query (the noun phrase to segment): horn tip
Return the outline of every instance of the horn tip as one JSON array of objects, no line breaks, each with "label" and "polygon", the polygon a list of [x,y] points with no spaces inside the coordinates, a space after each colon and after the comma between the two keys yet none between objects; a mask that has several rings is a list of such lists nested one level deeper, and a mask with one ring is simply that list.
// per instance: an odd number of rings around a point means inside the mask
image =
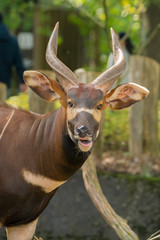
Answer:
[{"label": "horn tip", "polygon": [[111,33],[114,31],[112,27],[110,29]]},{"label": "horn tip", "polygon": [[59,23],[58,21],[55,25],[54,30],[53,28],[53,33],[56,32],[58,33],[59,27]]},{"label": "horn tip", "polygon": [[112,37],[115,36],[116,36],[116,34],[113,28],[111,27],[110,29]]},{"label": "horn tip", "polygon": [[115,48],[121,48],[120,45],[119,40],[117,35],[114,31],[112,27],[111,29],[112,43],[113,48],[112,46],[113,50]]},{"label": "horn tip", "polygon": [[55,26],[58,30],[59,27],[59,21],[58,21]]}]

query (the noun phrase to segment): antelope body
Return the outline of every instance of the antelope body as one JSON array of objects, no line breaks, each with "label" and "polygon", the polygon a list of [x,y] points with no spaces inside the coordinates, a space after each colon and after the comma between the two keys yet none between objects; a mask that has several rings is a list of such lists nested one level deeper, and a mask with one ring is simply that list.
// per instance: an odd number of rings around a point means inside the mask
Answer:
[{"label": "antelope body", "polygon": [[26,111],[16,109],[3,104],[0,105],[0,227],[7,227],[7,240],[31,240],[34,234],[38,218],[56,192],[59,186],[66,182],[83,164],[90,154],[99,132],[99,128],[102,111],[109,107],[113,109],[120,109],[131,105],[148,95],[148,90],[138,85],[131,83],[122,85],[110,91],[110,89],[119,75],[125,70],[125,59],[117,38],[113,30],[111,30],[112,34],[113,51],[115,59],[115,65],[103,73],[91,83],[87,85],[80,83],[78,79],[56,56],[57,49],[58,23],[54,29],[47,48],[46,57],[48,63],[56,73],[58,81],[49,78],[40,72],[34,71],[28,71],[24,72],[24,78],[28,86],[40,96],[46,100],[51,101],[59,100],[62,106],[55,112],[45,115],[39,115]]}]

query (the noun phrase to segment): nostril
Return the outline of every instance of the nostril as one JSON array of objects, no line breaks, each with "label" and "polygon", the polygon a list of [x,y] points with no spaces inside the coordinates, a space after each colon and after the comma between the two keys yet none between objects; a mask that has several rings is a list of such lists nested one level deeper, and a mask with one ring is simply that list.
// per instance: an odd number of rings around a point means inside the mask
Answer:
[{"label": "nostril", "polygon": [[78,127],[78,129],[80,132],[81,133],[87,133],[85,132],[89,129],[87,127],[82,125],[83,126]]},{"label": "nostril", "polygon": [[77,127],[74,131],[75,135],[79,135],[80,133],[80,131]]},{"label": "nostril", "polygon": [[86,132],[86,134],[89,138],[90,137],[93,135],[93,131],[88,129]]},{"label": "nostril", "polygon": [[93,133],[90,129],[83,125],[78,127],[74,130],[74,133],[78,136],[82,137],[86,137],[86,136],[90,137],[94,134]]}]

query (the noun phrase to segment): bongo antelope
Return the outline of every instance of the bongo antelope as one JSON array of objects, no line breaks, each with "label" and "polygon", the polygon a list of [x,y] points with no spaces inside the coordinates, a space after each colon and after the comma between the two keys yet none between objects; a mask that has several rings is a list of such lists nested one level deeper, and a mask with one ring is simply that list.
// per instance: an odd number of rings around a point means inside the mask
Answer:
[{"label": "bongo antelope", "polygon": [[7,240],[31,240],[34,234],[37,222],[40,215],[56,192],[59,186],[66,182],[83,164],[90,154],[99,132],[99,128],[102,111],[107,108],[118,109],[125,108],[142,99],[148,95],[148,89],[132,83],[122,85],[112,90],[110,90],[115,81],[125,69],[125,61],[123,53],[115,33],[111,28],[113,50],[115,61],[115,65],[103,73],[91,83],[87,85],[80,83],[76,75],[61,62],[56,56],[57,50],[58,24],[57,22],[49,41],[46,53],[46,60],[51,67],[56,73],[58,81],[49,78],[40,72],[34,71],[24,71],[24,78],[27,85],[35,92],[44,99],[48,101],[54,101],[58,99],[62,105],[56,112],[45,115],[40,115],[26,111],[13,108],[1,103],[0,108],[0,227],[7,227]]}]

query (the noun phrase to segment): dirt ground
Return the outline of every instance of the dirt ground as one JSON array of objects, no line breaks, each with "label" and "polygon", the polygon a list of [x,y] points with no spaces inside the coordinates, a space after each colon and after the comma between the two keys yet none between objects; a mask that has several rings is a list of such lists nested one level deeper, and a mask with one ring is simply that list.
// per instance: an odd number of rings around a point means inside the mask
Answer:
[{"label": "dirt ground", "polygon": [[159,176],[160,174],[160,158],[154,159],[154,160],[149,157],[150,156],[144,155],[140,158],[132,158],[128,156],[128,153],[120,152],[108,152],[103,154],[101,162],[98,158],[95,157],[96,165],[98,170],[105,172],[119,173],[123,173],[135,175],[157,176]]}]

